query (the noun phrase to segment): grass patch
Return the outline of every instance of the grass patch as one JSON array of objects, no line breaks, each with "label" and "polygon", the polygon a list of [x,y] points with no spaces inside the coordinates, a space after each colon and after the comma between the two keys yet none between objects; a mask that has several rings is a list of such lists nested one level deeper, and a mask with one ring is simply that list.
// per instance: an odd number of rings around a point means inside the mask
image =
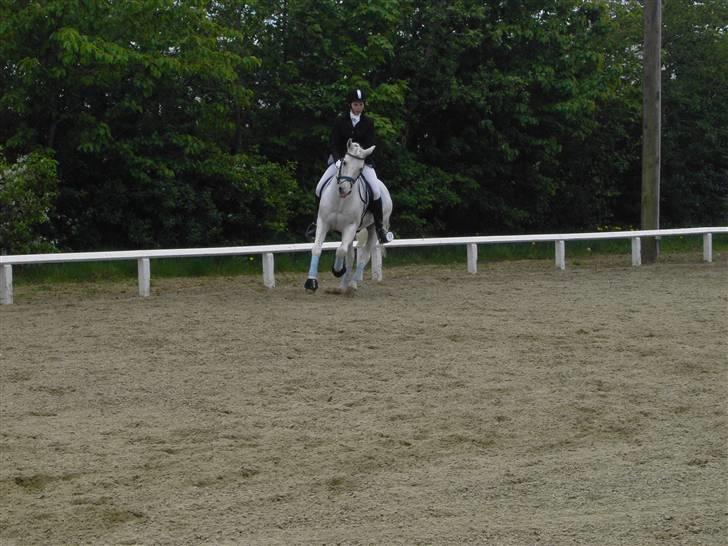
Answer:
[{"label": "grass patch", "polygon": [[[14,281],[17,285],[45,283],[117,281],[137,278],[137,260],[114,261],[13,265]],[[164,258],[150,260],[152,278],[257,275],[262,275],[262,256],[257,255],[187,258]],[[386,266],[411,265],[436,265],[461,264],[467,262],[467,250],[465,244],[451,246],[407,248],[391,248],[387,250]],[[528,243],[478,245],[478,261],[538,260],[554,259],[554,242]],[[631,239],[575,241],[566,243],[567,259],[577,259],[595,255],[620,254],[631,255]],[[702,252],[702,236],[670,236],[661,240],[661,253]],[[308,252],[275,255],[275,272],[307,272],[311,256]],[[728,252],[728,234],[713,234],[713,252]],[[322,255],[318,271],[328,271],[334,262],[334,251],[325,251]]]},{"label": "grass patch", "polygon": [[[386,263],[390,265],[422,265],[426,264],[445,265],[452,263],[462,263],[467,260],[467,249],[465,245],[454,245],[450,246],[407,248],[392,248],[387,250]],[[500,244],[478,245],[478,254],[479,260],[498,261],[532,259],[545,259],[553,256],[554,248],[553,243],[522,243],[520,244]]]}]

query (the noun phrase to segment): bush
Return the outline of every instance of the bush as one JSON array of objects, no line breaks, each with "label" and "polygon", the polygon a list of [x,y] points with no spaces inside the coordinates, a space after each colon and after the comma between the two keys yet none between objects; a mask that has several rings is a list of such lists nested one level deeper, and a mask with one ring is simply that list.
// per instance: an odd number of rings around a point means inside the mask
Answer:
[{"label": "bush", "polygon": [[0,147],[0,251],[7,254],[15,254],[46,251],[52,250],[55,246],[44,237],[41,230],[43,226],[49,222],[49,214],[53,208],[58,186],[56,161],[46,152],[35,152],[19,157],[15,163],[8,163]]}]

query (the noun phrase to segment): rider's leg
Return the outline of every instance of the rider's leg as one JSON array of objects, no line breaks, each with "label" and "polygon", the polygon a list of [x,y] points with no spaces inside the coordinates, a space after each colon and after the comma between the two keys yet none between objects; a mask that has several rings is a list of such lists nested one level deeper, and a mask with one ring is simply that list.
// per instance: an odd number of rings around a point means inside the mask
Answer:
[{"label": "rider's leg", "polygon": [[376,172],[370,165],[365,165],[362,173],[364,177],[369,183],[371,188],[372,188],[373,200],[371,204],[371,208],[374,219],[375,228],[380,245],[388,242],[386,233],[383,227],[383,215],[381,195],[380,182],[376,174]]},{"label": "rider's leg", "polygon": [[321,196],[322,189],[326,182],[333,177],[336,173],[337,168],[335,163],[331,163],[326,170],[317,184],[315,191],[315,195],[318,200]]},{"label": "rider's leg", "polygon": [[372,190],[374,200],[377,200],[381,198],[381,183],[378,177],[374,168],[367,164],[365,164],[362,171],[363,176],[369,184]]},{"label": "rider's leg", "polygon": [[372,201],[371,208],[373,214],[376,233],[380,244],[384,244],[388,242],[386,233],[383,227],[383,217],[382,202],[381,197],[379,199],[375,199]]}]

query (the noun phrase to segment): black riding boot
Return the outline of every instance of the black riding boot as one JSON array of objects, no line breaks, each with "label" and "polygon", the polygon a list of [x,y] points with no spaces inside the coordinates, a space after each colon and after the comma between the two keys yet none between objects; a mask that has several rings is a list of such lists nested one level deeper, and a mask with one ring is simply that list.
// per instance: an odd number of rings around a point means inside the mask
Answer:
[{"label": "black riding boot", "polygon": [[383,217],[382,202],[381,198],[372,201],[371,208],[374,219],[375,228],[377,235],[380,244],[384,244],[388,242],[387,235],[383,227]]}]

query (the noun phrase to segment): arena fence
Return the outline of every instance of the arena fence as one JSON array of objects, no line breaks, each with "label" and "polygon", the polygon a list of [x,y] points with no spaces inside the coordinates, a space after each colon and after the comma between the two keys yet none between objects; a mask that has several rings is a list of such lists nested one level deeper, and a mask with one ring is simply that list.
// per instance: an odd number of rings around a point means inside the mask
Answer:
[{"label": "arena fence", "polygon": [[[0,304],[13,304],[13,265],[27,264],[127,260],[138,260],[138,288],[140,297],[150,296],[151,269],[150,259],[222,256],[262,255],[263,284],[269,288],[275,288],[274,263],[274,254],[311,252],[312,243],[205,248],[66,253],[15,255],[0,255]],[[641,239],[655,237],[703,235],[703,261],[712,263],[712,233],[728,233],[728,227],[700,227],[675,229],[557,234],[518,235],[508,236],[479,236],[411,239],[398,239],[387,244],[387,248],[422,247],[465,245],[467,249],[467,270],[471,273],[477,273],[477,245],[547,242],[555,242],[555,266],[562,270],[566,267],[565,243],[571,241],[632,239],[632,266],[641,266]],[[376,281],[382,281],[382,256],[378,245],[372,257],[372,278]],[[324,243],[323,249],[327,251],[338,248],[339,242]]]}]

